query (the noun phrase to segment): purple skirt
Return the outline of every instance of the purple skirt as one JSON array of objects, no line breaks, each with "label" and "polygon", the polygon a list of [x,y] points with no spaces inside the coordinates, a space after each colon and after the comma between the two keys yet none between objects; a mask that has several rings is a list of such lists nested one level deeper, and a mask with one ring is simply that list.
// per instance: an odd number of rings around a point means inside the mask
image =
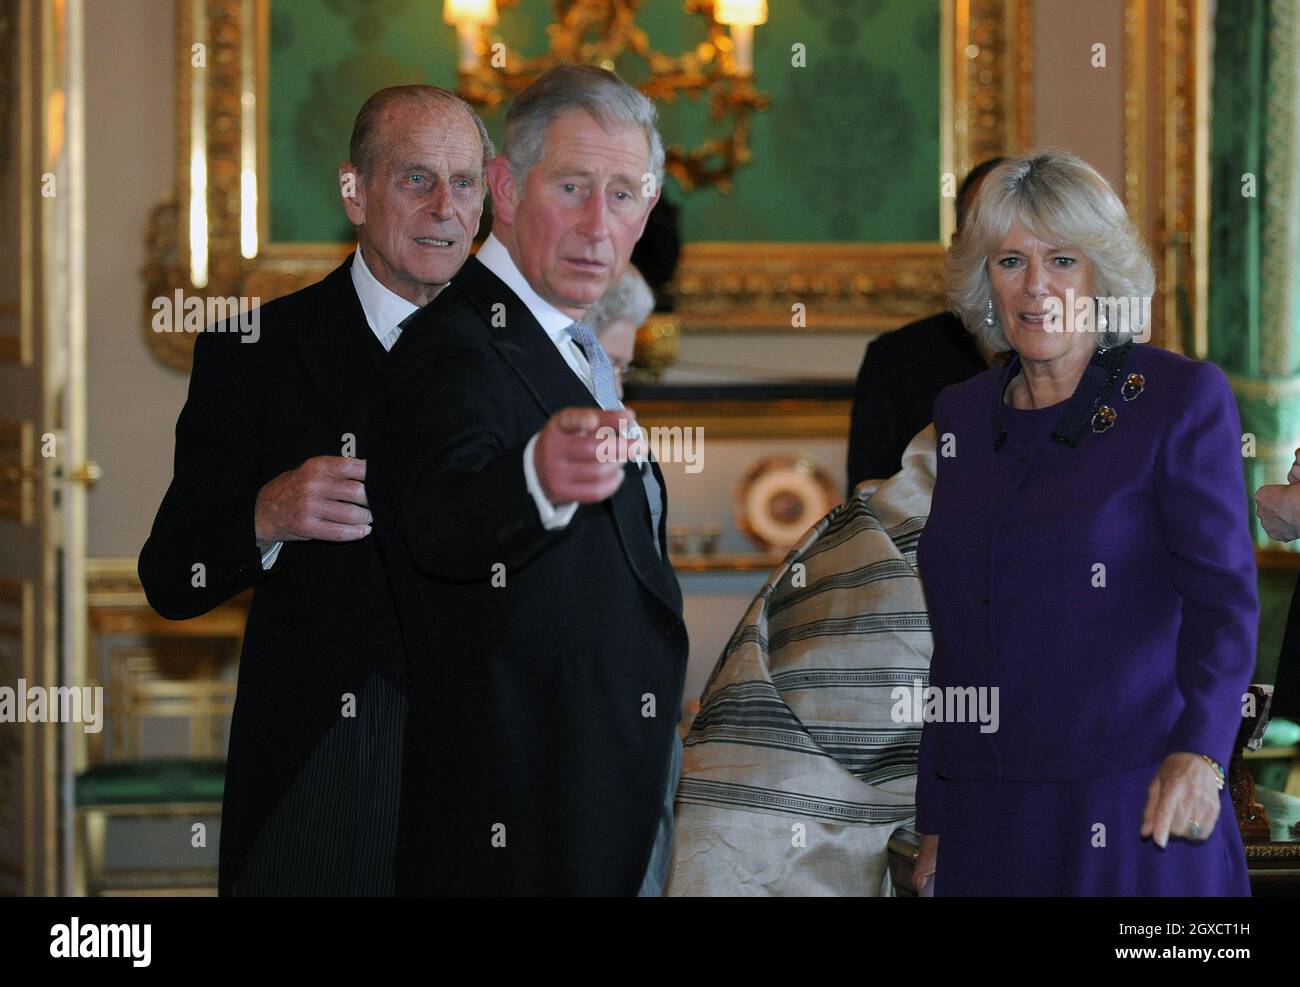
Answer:
[{"label": "purple skirt", "polygon": [[1249,896],[1250,890],[1242,841],[1228,790],[1222,791],[1220,815],[1208,840],[1194,842],[1171,836],[1165,849],[1139,836],[1148,787],[1158,770],[1158,763],[1105,777],[1061,782],[1028,782],[945,779],[941,829],[934,883],[934,896]]}]

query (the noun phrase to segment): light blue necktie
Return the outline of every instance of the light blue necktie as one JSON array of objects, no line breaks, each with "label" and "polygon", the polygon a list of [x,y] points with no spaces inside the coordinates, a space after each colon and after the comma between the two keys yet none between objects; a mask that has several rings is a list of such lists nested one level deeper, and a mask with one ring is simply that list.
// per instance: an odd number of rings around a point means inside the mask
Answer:
[{"label": "light blue necktie", "polygon": [[[566,332],[582,349],[592,373],[594,395],[599,405],[606,410],[620,410],[624,407],[617,394],[612,363],[591,330],[579,321],[575,321],[566,328]],[[651,529],[654,534],[652,539],[657,553],[662,555],[658,541],[658,536],[662,512],[661,489],[648,462],[640,464],[640,471],[650,510]]]},{"label": "light blue necktie", "polygon": [[566,330],[570,337],[576,341],[583,351],[593,375],[594,393],[598,403],[604,410],[621,410],[623,406],[617,395],[612,363],[591,330],[578,320],[569,325]]}]

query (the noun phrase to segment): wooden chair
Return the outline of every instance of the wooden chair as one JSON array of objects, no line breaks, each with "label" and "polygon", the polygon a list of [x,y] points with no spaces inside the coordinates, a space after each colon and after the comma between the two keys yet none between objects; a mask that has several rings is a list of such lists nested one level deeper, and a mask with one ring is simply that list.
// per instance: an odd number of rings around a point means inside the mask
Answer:
[{"label": "wooden chair", "polygon": [[[213,822],[219,819],[225,770],[222,730],[233,709],[235,683],[233,671],[239,657],[248,601],[242,598],[193,620],[174,622],[159,618],[140,596],[96,602],[92,593],[90,612],[92,685],[104,684],[104,732],[87,735],[85,766],[75,779],[76,824],[74,837],[75,893],[86,895],[117,894],[213,894],[216,888],[215,866],[107,867],[107,851],[110,819],[184,819]],[[145,756],[142,734],[146,724],[180,720],[187,722],[185,750]],[[109,644],[109,638],[130,638],[130,644]]]}]

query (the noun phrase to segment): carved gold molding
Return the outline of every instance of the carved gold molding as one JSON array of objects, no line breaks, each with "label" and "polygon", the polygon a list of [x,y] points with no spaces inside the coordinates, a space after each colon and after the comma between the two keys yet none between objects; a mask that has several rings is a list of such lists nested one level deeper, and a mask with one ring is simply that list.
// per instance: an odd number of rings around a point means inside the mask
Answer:
[{"label": "carved gold molding", "polygon": [[87,606],[91,608],[114,606],[119,607],[136,606],[147,607],[148,603],[137,573],[137,559],[130,557],[88,557],[85,562]]},{"label": "carved gold molding", "polygon": [[678,319],[687,332],[789,332],[882,331],[892,329],[922,313],[943,309],[943,247],[940,243],[856,244],[752,243],[688,243],[677,277]]},{"label": "carved gold molding", "polygon": [[[176,118],[176,191],[154,210],[148,227],[142,328],[151,352],[166,365],[188,370],[194,335],[152,331],[152,300],[175,293],[273,298],[321,279],[349,249],[346,244],[268,244],[265,148],[268,0],[176,0],[175,114]],[[681,303],[677,316],[684,329],[693,332],[870,332],[887,329],[941,307],[942,243],[911,244],[695,243],[686,246],[678,272]],[[958,176],[983,157],[1026,148],[1032,140],[1032,40],[1030,0],[942,0],[942,169]],[[189,216],[193,74],[192,45],[206,45],[205,112],[209,278],[202,289],[190,283]],[[256,104],[259,252],[248,261],[240,253],[241,140],[247,118],[241,101],[248,79],[254,79],[248,97]],[[807,306],[807,327],[792,324],[792,305]]]},{"label": "carved gold molding", "polygon": [[1125,165],[1124,186],[1125,204],[1151,249],[1156,270],[1157,293],[1153,303],[1153,342],[1203,358],[1207,345],[1209,96],[1208,85],[1209,22],[1205,4],[1190,0],[1131,0],[1125,6]]},{"label": "carved gold molding", "polygon": [[669,399],[636,399],[635,404],[638,421],[648,428],[700,428],[709,439],[841,439],[848,433],[850,421],[850,402],[845,400],[799,399],[776,399],[758,403],[751,401],[681,401]]},{"label": "carved gold molding", "polygon": [[[953,4],[955,48],[949,56],[956,67],[951,91],[944,94],[944,100],[951,100],[954,117],[954,149],[951,169],[960,176],[982,160],[1001,154],[1029,150],[1033,141],[1033,64],[1034,42],[1031,0],[967,0]],[[951,5],[943,4],[946,15]]]}]

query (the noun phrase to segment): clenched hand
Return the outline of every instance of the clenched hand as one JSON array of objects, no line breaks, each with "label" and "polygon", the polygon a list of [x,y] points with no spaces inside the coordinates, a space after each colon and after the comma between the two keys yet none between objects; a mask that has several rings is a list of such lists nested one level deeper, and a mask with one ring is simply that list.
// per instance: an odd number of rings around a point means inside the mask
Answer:
[{"label": "clenched hand", "polygon": [[371,534],[372,515],[369,509],[364,483],[366,472],[365,460],[335,456],[317,456],[304,461],[298,468],[282,473],[263,486],[257,497],[255,512],[255,529],[258,543],[264,545],[276,542],[315,540],[342,542],[359,540]]}]

